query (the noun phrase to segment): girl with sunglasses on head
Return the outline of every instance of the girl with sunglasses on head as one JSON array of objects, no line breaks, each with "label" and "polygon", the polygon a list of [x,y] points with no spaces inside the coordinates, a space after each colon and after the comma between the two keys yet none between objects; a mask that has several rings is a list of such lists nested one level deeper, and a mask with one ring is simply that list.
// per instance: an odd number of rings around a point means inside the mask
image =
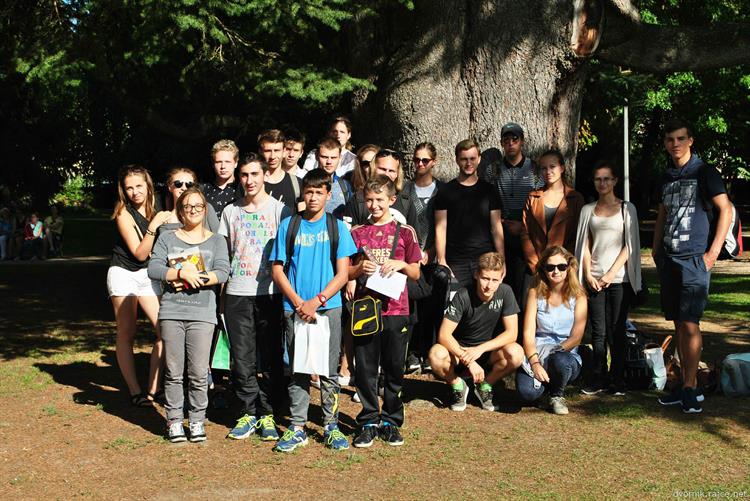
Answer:
[{"label": "girl with sunglasses on head", "polygon": [[[614,192],[618,179],[612,166],[607,163],[599,163],[593,170],[593,180],[599,196],[597,201],[584,206],[580,216],[577,233],[576,256],[580,262],[579,279],[587,286],[589,294],[589,310],[593,350],[593,365],[590,377],[581,391],[586,394],[592,395],[606,389],[616,395],[624,395],[625,334],[627,317],[631,299],[641,288],[640,243],[637,213],[635,206],[618,198]],[[611,357],[611,365],[607,376],[607,346],[609,346]]]},{"label": "girl with sunglasses on head", "polygon": [[[538,161],[540,178],[546,183],[542,189],[531,191],[527,197],[522,216],[523,227],[520,236],[527,267],[522,302],[526,299],[526,292],[530,286],[542,253],[547,248],[555,245],[563,247],[571,252],[575,249],[577,225],[580,212],[584,204],[584,197],[566,182],[566,168],[562,154],[557,150],[551,149],[542,154]],[[526,305],[522,305],[522,312]]]},{"label": "girl with sunglasses on head", "polygon": [[538,263],[534,286],[528,292],[523,329],[523,346],[526,358],[516,375],[516,387],[522,399],[527,402],[536,402],[547,390],[550,410],[556,415],[569,414],[564,395],[565,386],[579,376],[582,363],[577,351],[585,328],[587,313],[587,300],[585,292],[578,279],[578,264],[576,258],[563,247],[555,245],[542,252]]},{"label": "girl with sunglasses on head", "polygon": [[187,440],[183,427],[184,405],[183,373],[187,362],[189,437],[191,442],[206,441],[204,422],[208,399],[208,373],[211,343],[216,323],[216,285],[227,281],[229,273],[229,261],[227,244],[223,236],[213,233],[205,228],[204,221],[209,205],[203,193],[195,187],[184,190],[175,203],[177,216],[181,225],[177,230],[164,232],[156,243],[148,268],[149,277],[167,283],[158,316],[163,340],[166,365],[164,386],[166,403],[167,437],[173,443]]},{"label": "girl with sunglasses on head", "polygon": [[[173,167],[167,174],[166,190],[167,188],[165,207],[171,211],[171,216],[160,229],[157,238],[163,231],[171,231],[179,229],[182,225],[179,219],[176,202],[181,195],[189,189],[194,187],[199,188],[197,176],[193,170],[186,167]],[[219,225],[218,215],[210,203],[203,218],[203,223],[206,229],[217,233]]]},{"label": "girl with sunglasses on head", "polygon": [[[138,407],[148,407],[153,405],[153,400],[158,390],[162,360],[162,344],[156,322],[159,309],[160,283],[149,278],[147,274],[148,259],[156,238],[156,231],[172,214],[168,211],[156,212],[154,186],[150,175],[145,168],[135,165],[129,165],[120,169],[118,176],[118,199],[112,217],[116,222],[118,234],[107,276],[108,293],[111,299],[117,324],[116,345],[116,359],[129,391],[131,404]],[[137,378],[133,350],[136,331],[137,311],[139,304],[156,331],[156,339],[151,354],[147,393],[143,392]]]}]

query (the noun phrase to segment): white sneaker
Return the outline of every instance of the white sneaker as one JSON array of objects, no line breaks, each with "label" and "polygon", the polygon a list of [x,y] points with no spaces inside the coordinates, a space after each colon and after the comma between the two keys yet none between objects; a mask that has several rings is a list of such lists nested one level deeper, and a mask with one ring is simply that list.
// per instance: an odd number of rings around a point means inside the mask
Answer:
[{"label": "white sneaker", "polygon": [[550,407],[552,412],[557,415],[565,415],[570,414],[564,397],[560,396],[554,396],[550,398]]},{"label": "white sneaker", "polygon": [[356,403],[361,403],[361,400],[359,396],[358,392],[355,391],[355,392],[352,397],[352,401]]},{"label": "white sneaker", "polygon": [[201,442],[206,441],[207,437],[206,436],[204,424],[203,422],[192,422],[189,424],[190,442]]},{"label": "white sneaker", "polygon": [[167,433],[167,437],[170,442],[174,443],[178,443],[187,441],[182,421],[174,421],[168,426]]},{"label": "white sneaker", "polygon": [[353,376],[349,375],[350,376],[339,375],[338,378],[339,385],[343,387],[344,386],[350,386],[353,382]]}]

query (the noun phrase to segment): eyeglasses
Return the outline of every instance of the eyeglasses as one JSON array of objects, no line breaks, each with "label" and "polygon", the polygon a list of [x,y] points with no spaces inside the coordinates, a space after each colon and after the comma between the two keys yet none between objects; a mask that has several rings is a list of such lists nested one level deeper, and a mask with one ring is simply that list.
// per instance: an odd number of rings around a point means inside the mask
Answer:
[{"label": "eyeglasses", "polygon": [[561,263],[559,264],[545,264],[544,268],[546,272],[551,273],[556,269],[561,272],[565,272],[568,268],[569,267],[568,263]]},{"label": "eyeglasses", "polygon": [[375,157],[375,158],[379,158],[392,157],[400,162],[402,159],[401,153],[395,150],[391,149],[384,148],[379,150]]},{"label": "eyeglasses", "polygon": [[433,159],[429,158],[420,158],[415,156],[413,159],[414,164],[421,164],[426,165],[430,163]]},{"label": "eyeglasses", "polygon": [[182,208],[184,212],[188,212],[195,211],[196,213],[200,213],[204,211],[206,207],[204,203],[199,203],[197,204],[183,204]]},{"label": "eyeglasses", "polygon": [[594,178],[594,182],[598,184],[606,184],[611,182],[616,178],[608,177],[596,177],[598,178]]},{"label": "eyeglasses", "polygon": [[187,189],[192,188],[195,184],[194,182],[190,181],[185,182],[180,180],[176,180],[172,183],[175,188],[179,189],[183,187],[183,184]]}]

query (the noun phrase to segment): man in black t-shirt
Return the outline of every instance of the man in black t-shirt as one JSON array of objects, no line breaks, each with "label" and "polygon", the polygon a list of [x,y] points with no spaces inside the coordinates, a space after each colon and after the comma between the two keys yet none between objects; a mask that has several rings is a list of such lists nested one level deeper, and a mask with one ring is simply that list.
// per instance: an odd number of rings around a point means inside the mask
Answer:
[{"label": "man in black t-shirt", "polygon": [[[472,280],[474,266],[478,257],[484,253],[495,251],[504,257],[504,237],[501,216],[501,203],[497,191],[487,182],[479,179],[477,171],[480,157],[479,145],[473,140],[468,139],[458,143],[455,149],[457,163],[460,169],[458,177],[442,187],[435,198],[435,237],[436,259],[438,264],[449,267],[462,286],[468,286]],[[504,266],[500,278],[505,276]]]},{"label": "man in black t-shirt", "polygon": [[476,284],[457,292],[446,310],[438,335],[438,343],[431,348],[429,356],[433,374],[451,385],[451,410],[461,411],[465,409],[469,389],[462,376],[468,372],[474,382],[475,392],[484,410],[494,410],[492,386],[500,379],[516,370],[525,358],[522,347],[516,343],[519,309],[512,290],[509,286],[502,283],[503,258],[499,253],[489,252],[479,257],[475,274]]},{"label": "man in black t-shirt", "polygon": [[267,193],[290,208],[294,212],[305,208],[301,204],[299,179],[285,171],[282,167],[285,138],[283,132],[277,129],[270,129],[262,132],[258,137],[259,152],[269,166],[268,170],[265,175],[265,188]]}]

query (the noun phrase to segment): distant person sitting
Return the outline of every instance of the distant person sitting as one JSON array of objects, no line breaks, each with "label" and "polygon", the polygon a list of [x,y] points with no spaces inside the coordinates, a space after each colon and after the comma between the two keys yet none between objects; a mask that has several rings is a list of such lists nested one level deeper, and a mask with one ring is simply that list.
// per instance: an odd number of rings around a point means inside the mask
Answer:
[{"label": "distant person sitting", "polygon": [[462,411],[466,408],[469,389],[461,375],[470,375],[474,383],[475,393],[484,410],[494,410],[493,387],[498,381],[518,368],[523,360],[523,350],[517,342],[518,316],[519,309],[512,290],[508,285],[502,283],[503,257],[498,253],[490,252],[479,256],[474,285],[460,289],[456,294],[446,310],[438,335],[438,343],[430,349],[429,360],[434,374],[452,386],[450,408],[454,411]]},{"label": "distant person sitting", "polygon": [[34,260],[42,258],[43,249],[44,225],[39,219],[37,213],[31,213],[24,227],[24,238],[21,249],[20,258]]},{"label": "distant person sitting", "polygon": [[44,243],[44,255],[48,257],[51,256],[62,256],[62,239],[64,224],[63,218],[59,214],[59,210],[57,205],[50,205],[50,216],[45,218],[44,225],[45,234]]}]

